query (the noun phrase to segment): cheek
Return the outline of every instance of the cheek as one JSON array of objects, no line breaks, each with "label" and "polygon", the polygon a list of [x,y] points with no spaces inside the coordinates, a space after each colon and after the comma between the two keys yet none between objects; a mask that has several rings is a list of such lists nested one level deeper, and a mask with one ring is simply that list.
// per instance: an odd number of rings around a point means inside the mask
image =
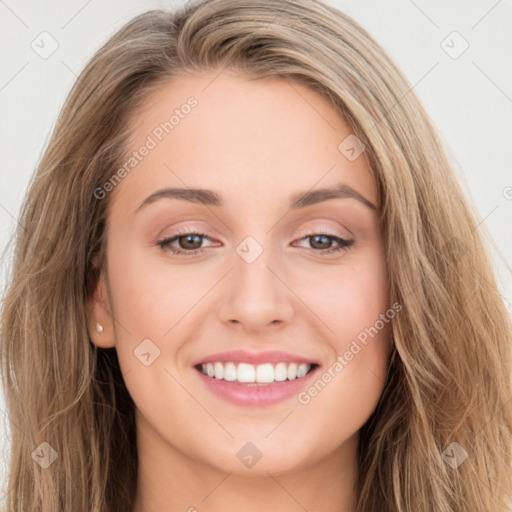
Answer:
[{"label": "cheek", "polygon": [[201,275],[194,274],[184,266],[166,266],[163,259],[156,259],[153,253],[149,258],[149,251],[156,253],[159,248],[147,249],[143,251],[127,251],[119,260],[119,265],[111,265],[110,278],[116,317],[125,328],[119,335],[124,336],[128,331],[135,337],[153,337],[160,339],[172,328],[193,304],[197,303],[207,288],[208,279],[204,280]]},{"label": "cheek", "polygon": [[[326,422],[330,419],[351,418],[351,428],[363,425],[374,409],[381,395],[385,383],[389,359],[391,328],[391,320],[395,315],[395,311],[390,307],[387,274],[384,257],[377,251],[369,251],[363,256],[344,260],[346,264],[335,270],[329,269],[329,280],[325,274],[322,280],[316,280],[317,285],[315,293],[310,292],[305,300],[320,317],[324,326],[325,341],[330,347],[331,358],[313,386],[303,394],[302,404],[319,408],[319,417],[321,411],[328,409],[332,411],[332,415],[323,415]],[[318,282],[323,282],[322,293],[318,292]]]},{"label": "cheek", "polygon": [[388,296],[377,291],[371,296],[361,293],[361,288],[355,287],[350,299],[343,298],[338,301],[336,309],[338,316],[333,313],[331,323],[336,333],[326,338],[332,357],[307,389],[298,395],[298,400],[303,408],[302,420],[304,425],[314,417],[318,431],[330,432],[332,440],[321,440],[319,449],[328,451],[334,445],[351,436],[365,424],[377,406],[385,386],[388,368],[390,349],[391,320],[395,312],[386,308]]},{"label": "cheek", "polygon": [[[130,373],[129,380],[138,379],[141,370],[149,375],[148,369],[172,366],[181,368],[183,361],[182,352],[187,350],[190,341],[197,334],[199,324],[197,318],[205,315],[216,308],[208,299],[207,292],[214,287],[219,278],[219,269],[208,265],[195,266],[166,264],[164,257],[158,258],[147,249],[126,251],[117,260],[120,264],[109,267],[109,278],[113,302],[115,307],[115,329],[117,352],[124,375]],[[150,366],[144,368],[137,356],[149,353],[152,361]]]},{"label": "cheek", "polygon": [[367,328],[371,327],[389,308],[389,294],[386,265],[381,253],[374,250],[348,257],[338,266],[327,266],[314,272],[302,272],[297,287],[304,301],[318,316],[325,328],[321,328],[339,354],[347,349],[351,339],[356,337]]}]

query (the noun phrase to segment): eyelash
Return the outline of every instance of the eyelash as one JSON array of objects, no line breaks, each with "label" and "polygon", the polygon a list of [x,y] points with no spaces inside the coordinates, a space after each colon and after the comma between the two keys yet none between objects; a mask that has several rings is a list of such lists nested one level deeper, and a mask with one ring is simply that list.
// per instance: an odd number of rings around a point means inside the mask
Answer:
[{"label": "eyelash", "polygon": [[[212,241],[208,235],[196,232],[183,230],[185,231],[178,231],[165,238],[158,241],[157,245],[165,251],[169,251],[176,255],[180,255],[189,256],[206,251],[204,248],[200,249],[190,250],[177,249],[170,246],[171,243],[186,235],[195,235],[199,236],[203,239],[206,239]],[[310,233],[303,236],[299,241],[316,236],[324,236],[337,242],[340,244],[337,248],[319,249],[311,249],[315,252],[322,254],[328,254],[349,249],[355,241],[353,240],[348,240],[332,235],[325,233]]]}]

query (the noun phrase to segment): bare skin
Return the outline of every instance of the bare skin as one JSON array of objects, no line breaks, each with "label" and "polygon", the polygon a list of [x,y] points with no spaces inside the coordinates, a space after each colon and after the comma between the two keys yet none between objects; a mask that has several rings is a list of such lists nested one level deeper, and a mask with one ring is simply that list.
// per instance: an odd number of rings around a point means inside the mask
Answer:
[{"label": "bare skin", "polygon": [[[384,245],[376,211],[354,198],[333,198],[301,208],[290,209],[290,198],[296,194],[345,183],[377,207],[377,189],[364,153],[351,161],[337,147],[352,131],[324,97],[302,85],[282,79],[250,80],[230,70],[182,75],[157,91],[133,122],[132,150],[138,149],[161,122],[193,96],[198,102],[111,192],[108,220],[108,263],[89,302],[91,338],[100,348],[116,347],[126,385],[136,405],[137,440],[139,467],[135,512],[216,512],[277,510],[281,512],[354,511],[359,431],[374,410],[383,391],[388,363],[391,330],[388,322],[338,373],[332,368],[338,356],[343,356],[360,333],[374,324],[390,308]],[[193,363],[202,357],[238,348],[253,352],[280,350],[315,360],[319,363],[318,378],[330,371],[331,381],[305,404],[295,395],[272,405],[250,406],[233,404],[209,391]],[[165,187],[209,189],[223,199],[223,206],[206,205],[175,198],[161,198],[135,211],[147,196]],[[250,235],[264,251],[250,264],[235,249]],[[190,255],[177,255],[157,244],[159,240],[173,237],[177,229],[208,235],[191,241],[182,234],[169,245]],[[250,468],[236,454],[250,441],[261,452],[261,458]],[[156,346],[161,354],[147,366],[133,352],[146,339],[153,359]],[[341,246],[335,237],[354,242],[338,251],[326,252]],[[104,326],[101,335],[94,330],[95,321]]]}]

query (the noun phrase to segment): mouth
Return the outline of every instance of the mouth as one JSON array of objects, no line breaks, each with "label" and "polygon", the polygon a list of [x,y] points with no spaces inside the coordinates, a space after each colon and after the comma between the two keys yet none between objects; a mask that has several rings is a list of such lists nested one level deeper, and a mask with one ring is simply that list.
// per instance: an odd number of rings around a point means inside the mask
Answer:
[{"label": "mouth", "polygon": [[254,364],[242,362],[228,361],[214,361],[216,362],[200,363],[194,366],[195,369],[205,376],[218,381],[223,381],[246,386],[267,386],[297,380],[301,380],[315,370],[319,365],[315,363],[305,363],[285,362]]},{"label": "mouth", "polygon": [[192,367],[204,387],[216,397],[237,406],[268,406],[297,397],[299,393],[311,383],[315,375],[319,372],[320,363],[300,355],[281,351],[265,351],[253,352],[246,350],[232,350],[207,356],[192,363]]}]

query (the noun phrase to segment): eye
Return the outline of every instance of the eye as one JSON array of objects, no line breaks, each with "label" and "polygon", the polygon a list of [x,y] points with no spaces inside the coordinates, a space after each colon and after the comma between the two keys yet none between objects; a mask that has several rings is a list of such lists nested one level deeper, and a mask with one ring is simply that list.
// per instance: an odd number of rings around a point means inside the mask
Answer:
[{"label": "eye", "polygon": [[[354,240],[347,240],[343,238],[337,236],[324,233],[311,233],[303,237],[300,241],[306,240],[310,240],[310,245],[315,249],[321,254],[327,254],[339,251],[346,250],[354,243]],[[333,241],[339,245],[332,247]]]},{"label": "eye", "polygon": [[[205,252],[205,248],[201,247],[204,240],[213,241],[206,233],[191,232],[185,231],[178,231],[163,239],[158,241],[157,245],[163,249],[177,255],[192,255]],[[324,233],[312,233],[307,235],[298,241],[310,240],[311,248],[316,252],[323,254],[327,254],[348,249],[354,242],[354,240],[347,240],[337,236]],[[177,242],[179,247],[173,246]]]},{"label": "eye", "polygon": [[[160,246],[163,250],[179,255],[192,255],[198,253],[204,252],[205,249],[201,248],[203,238],[211,241],[209,236],[203,233],[183,231],[178,231],[163,239],[158,241],[156,245]],[[171,245],[177,241],[180,247],[176,248]]]}]

